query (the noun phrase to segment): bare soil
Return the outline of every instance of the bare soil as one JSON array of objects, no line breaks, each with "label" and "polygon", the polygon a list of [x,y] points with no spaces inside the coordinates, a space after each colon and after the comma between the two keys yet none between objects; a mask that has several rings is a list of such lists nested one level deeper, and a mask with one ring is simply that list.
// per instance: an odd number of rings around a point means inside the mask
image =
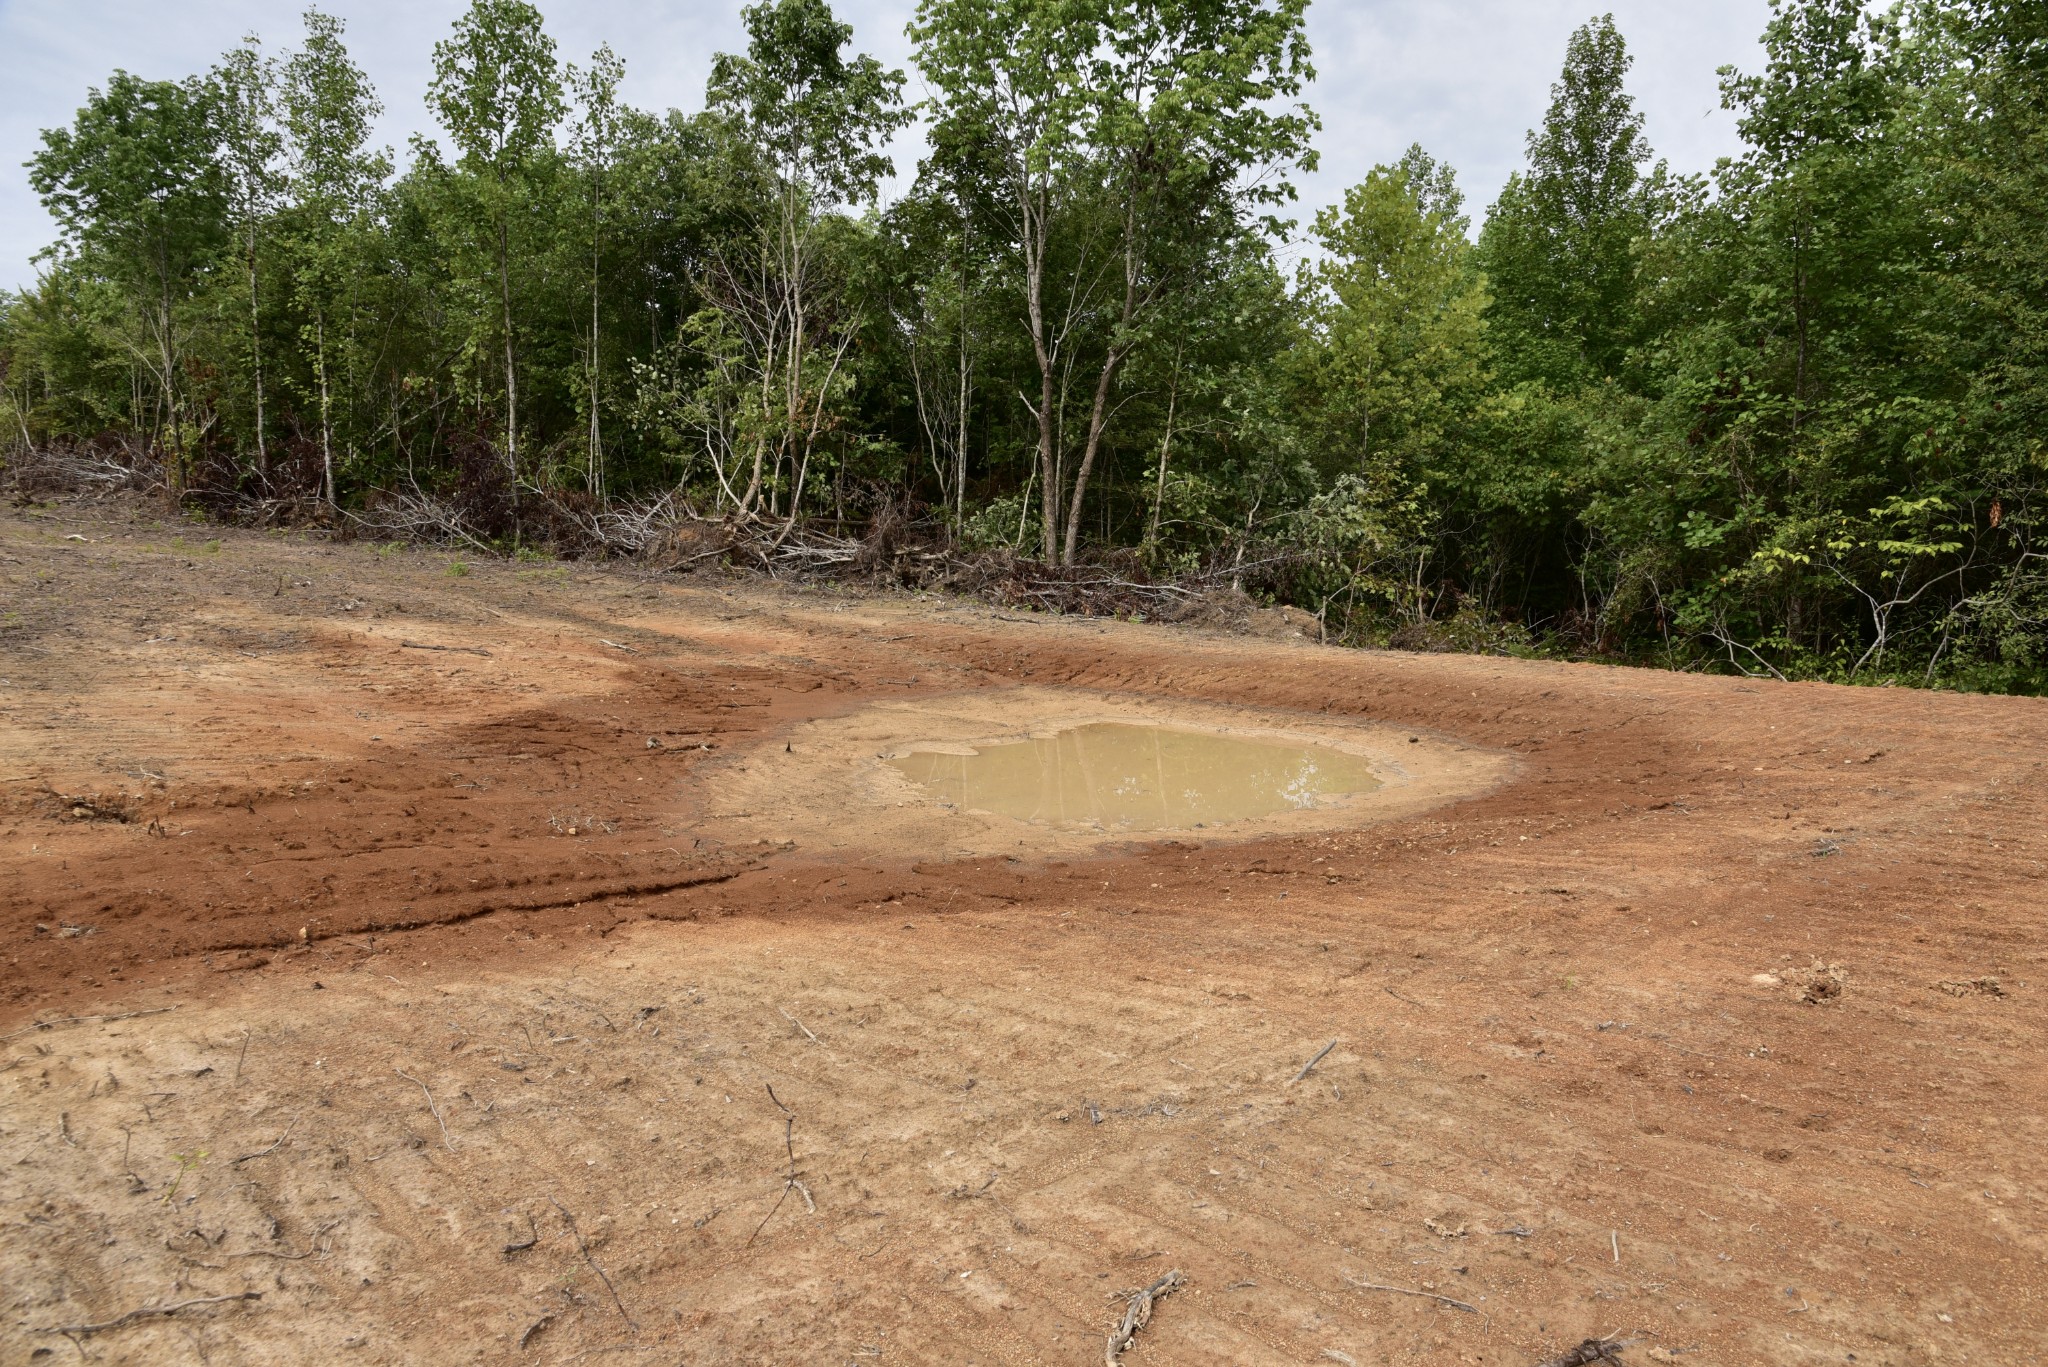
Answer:
[{"label": "bare soil", "polygon": [[[2048,1357],[2048,1069],[2043,863],[2048,846],[2048,703],[1317,647],[1274,619],[1271,636],[1025,616],[967,603],[503,562],[153,522],[148,511],[21,507],[0,518],[0,1362],[1098,1363],[1130,1291],[1182,1271],[1124,1363],[1532,1363],[1614,1333],[1630,1363],[2032,1363]],[[1327,822],[1117,839],[945,819],[875,788],[866,742],[1042,721],[1072,716],[1224,719],[1382,752],[1437,786]]]}]

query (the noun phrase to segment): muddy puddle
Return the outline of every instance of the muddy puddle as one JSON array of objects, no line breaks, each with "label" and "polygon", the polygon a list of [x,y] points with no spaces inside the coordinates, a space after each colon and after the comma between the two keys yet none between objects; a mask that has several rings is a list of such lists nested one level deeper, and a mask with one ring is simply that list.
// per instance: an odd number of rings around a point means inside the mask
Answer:
[{"label": "muddy puddle", "polygon": [[1077,726],[1046,736],[952,752],[912,751],[886,761],[943,806],[965,811],[987,812],[1029,822],[1128,831],[1199,829],[1316,808],[1378,788],[1382,782],[1367,759],[1328,747],[1130,723],[1102,722]]}]

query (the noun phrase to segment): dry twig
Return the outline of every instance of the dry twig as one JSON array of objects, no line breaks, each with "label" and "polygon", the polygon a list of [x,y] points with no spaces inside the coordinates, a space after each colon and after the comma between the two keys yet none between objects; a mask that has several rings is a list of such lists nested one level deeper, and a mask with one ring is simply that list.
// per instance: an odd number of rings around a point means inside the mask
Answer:
[{"label": "dry twig", "polygon": [[782,1103],[773,1091],[772,1084],[765,1084],[770,1100],[785,1114],[785,1144],[788,1167],[784,1175],[784,1184],[775,1204],[750,1236],[745,1247],[750,1247],[785,1203],[790,1190],[795,1190],[802,1196],[810,1213],[816,1214],[815,1203],[807,1187],[798,1179],[802,1175],[796,1165],[793,1148],[793,1130],[795,1113]]},{"label": "dry twig", "polygon": [[1359,1289],[1395,1293],[1433,1300],[1472,1313],[1481,1313],[1475,1305],[1429,1291],[1368,1282],[1351,1277],[1348,1273],[1340,1273],[1340,1277],[1348,1284]]},{"label": "dry twig", "polygon": [[271,1144],[263,1149],[244,1155],[231,1161],[230,1167],[236,1166],[243,1162],[266,1156],[278,1149],[289,1136],[302,1116],[295,1115],[283,1133]]},{"label": "dry twig", "polygon": [[192,1299],[165,1305],[141,1307],[105,1321],[83,1324],[50,1326],[41,1332],[64,1334],[68,1336],[82,1336],[106,1331],[148,1318],[167,1317],[193,1307],[225,1303],[260,1299],[263,1293],[259,1291],[246,1290],[238,1293]]},{"label": "dry twig", "polygon": [[1298,1083],[1307,1077],[1316,1065],[1336,1047],[1338,1040],[1332,1039],[1309,1059],[1300,1070],[1290,1081],[1289,1086]]},{"label": "dry twig", "polygon": [[1156,1300],[1184,1286],[1185,1277],[1175,1268],[1151,1285],[1128,1293],[1129,1299],[1119,1324],[1108,1337],[1105,1356],[1106,1367],[1117,1367],[1120,1354],[1132,1347],[1136,1335],[1150,1320]]},{"label": "dry twig", "polygon": [[529,1238],[523,1241],[506,1242],[501,1251],[506,1255],[527,1250],[532,1248],[538,1243],[538,1235],[537,1224],[529,1213]]},{"label": "dry twig", "polygon": [[455,1148],[439,1107],[425,1083],[419,1079],[401,1069],[394,1068],[397,1075],[415,1083],[422,1091],[429,1107],[441,1130],[446,1147],[453,1153]]},{"label": "dry twig", "polygon": [[548,1199],[563,1216],[583,1258],[600,1279],[610,1294],[618,1311],[629,1326],[637,1333],[638,1325],[626,1310],[613,1283],[605,1271],[594,1258],[572,1214],[552,1195]]},{"label": "dry twig", "polygon": [[130,1012],[98,1015],[82,1015],[37,1022],[27,1027],[0,1037],[0,1042],[10,1041],[19,1037],[65,1025],[96,1022],[105,1023],[156,1015],[180,1009],[178,1004],[164,1007]]},{"label": "dry twig", "polygon": [[521,1350],[525,1349],[532,1337],[554,1321],[556,1317],[554,1313],[550,1312],[543,1315],[527,1327],[518,1340],[518,1346]]},{"label": "dry twig", "polygon": [[818,1037],[785,1009],[778,1005],[778,1012],[814,1043],[821,1043]]},{"label": "dry twig", "polygon": [[416,643],[409,641],[400,641],[401,648],[425,651],[456,653],[467,653],[488,658],[492,657],[491,652],[483,648]]},{"label": "dry twig", "polygon": [[305,1251],[297,1253],[282,1253],[271,1250],[258,1249],[231,1253],[225,1256],[239,1258],[251,1258],[264,1257],[287,1261],[303,1260],[328,1250],[320,1241],[326,1234],[344,1221],[338,1217],[316,1229]]}]

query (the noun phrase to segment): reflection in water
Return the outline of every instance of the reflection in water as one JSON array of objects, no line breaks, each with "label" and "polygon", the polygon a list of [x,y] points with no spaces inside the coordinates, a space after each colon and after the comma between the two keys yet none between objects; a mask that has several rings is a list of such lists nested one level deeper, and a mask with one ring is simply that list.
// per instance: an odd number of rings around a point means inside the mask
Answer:
[{"label": "reflection in water", "polygon": [[1366,759],[1327,748],[1126,724],[1098,722],[1047,737],[987,746],[969,755],[915,752],[887,761],[946,805],[992,812],[1020,819],[1131,830],[1183,829],[1315,807],[1320,799],[1368,791],[1380,785]]}]

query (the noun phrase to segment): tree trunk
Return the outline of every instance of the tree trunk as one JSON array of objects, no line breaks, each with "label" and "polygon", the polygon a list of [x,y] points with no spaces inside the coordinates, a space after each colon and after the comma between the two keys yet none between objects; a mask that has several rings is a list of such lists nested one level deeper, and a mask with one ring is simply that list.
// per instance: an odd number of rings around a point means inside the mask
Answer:
[{"label": "tree trunk", "polygon": [[1166,416],[1157,471],[1154,503],[1145,542],[1148,547],[1156,546],[1160,530],[1164,495],[1177,402],[1177,392],[1182,350],[1177,345],[1175,365],[1169,392],[1169,404]]},{"label": "tree trunk", "polygon": [[498,231],[498,260],[501,290],[501,305],[506,402],[506,454],[515,543],[520,535],[517,391],[515,356],[509,278],[509,246],[505,207],[502,200],[503,182],[501,177]]},{"label": "tree trunk", "polygon": [[331,414],[327,363],[324,345],[324,307],[316,312],[316,351],[317,375],[320,391],[323,470],[323,497],[331,509],[337,505],[332,453]]},{"label": "tree trunk", "polygon": [[1067,521],[1062,563],[1071,568],[1076,558],[1084,497],[1099,450],[1107,419],[1107,400],[1117,372],[1131,345],[1127,336],[1137,308],[1138,292],[1138,269],[1135,225],[1128,213],[1125,220],[1125,252],[1126,286],[1117,328],[1113,334],[1096,387],[1083,457],[1077,472]]},{"label": "tree trunk", "polygon": [[181,449],[181,428],[176,378],[175,344],[172,332],[172,303],[167,250],[160,236],[158,246],[160,289],[158,339],[163,391],[162,408],[164,416],[160,428],[167,423],[170,434],[169,482],[174,492],[183,490],[184,454]]},{"label": "tree trunk", "polygon": [[1034,205],[1028,178],[1020,188],[1022,239],[1025,262],[1026,305],[1036,362],[1040,373],[1040,400],[1035,411],[1039,432],[1038,451],[1041,488],[1041,555],[1049,561],[1057,555],[1059,494],[1055,465],[1054,364],[1046,339],[1042,293],[1044,264],[1044,205]]},{"label": "tree trunk", "polygon": [[957,434],[954,457],[954,481],[955,513],[953,524],[956,537],[964,519],[964,499],[967,468],[968,414],[970,385],[968,311],[968,256],[971,240],[971,216],[963,216],[961,255],[959,347],[959,399],[957,411]]},{"label": "tree trunk", "polygon": [[260,332],[259,282],[256,232],[252,221],[249,234],[248,263],[251,298],[251,332],[255,409],[255,431],[259,473],[267,480],[268,466],[265,426],[265,401],[263,365]]},{"label": "tree trunk", "polygon": [[1084,498],[1099,451],[1107,420],[1107,400],[1125,352],[1112,345],[1101,369],[1091,407],[1089,425],[1082,458],[1077,470],[1066,520],[1065,537],[1061,557],[1061,564],[1071,567],[1076,561]]},{"label": "tree trunk", "polygon": [[600,421],[598,405],[600,372],[599,350],[600,336],[598,265],[597,253],[593,251],[592,321],[589,383],[590,387],[590,410],[587,482],[591,495],[601,502],[605,493]]}]

